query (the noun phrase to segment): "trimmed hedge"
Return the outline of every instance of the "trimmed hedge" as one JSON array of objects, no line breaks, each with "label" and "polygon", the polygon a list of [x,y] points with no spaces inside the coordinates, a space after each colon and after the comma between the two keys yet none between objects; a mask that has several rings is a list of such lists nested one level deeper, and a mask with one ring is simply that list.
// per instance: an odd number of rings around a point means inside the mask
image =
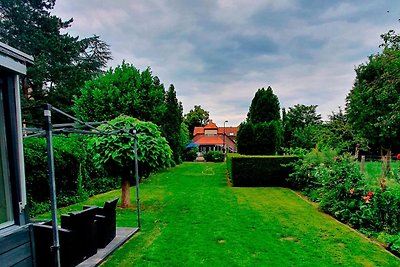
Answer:
[{"label": "trimmed hedge", "polygon": [[294,156],[253,156],[237,154],[227,154],[227,163],[228,173],[233,185],[233,186],[244,187],[265,187],[272,186],[287,187],[287,179],[294,169],[287,165],[298,160],[298,157]]}]

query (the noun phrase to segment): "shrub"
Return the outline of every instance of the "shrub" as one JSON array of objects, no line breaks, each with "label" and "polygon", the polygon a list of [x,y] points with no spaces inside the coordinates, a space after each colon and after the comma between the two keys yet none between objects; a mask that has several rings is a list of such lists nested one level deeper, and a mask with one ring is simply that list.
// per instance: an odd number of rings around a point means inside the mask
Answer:
[{"label": "shrub", "polygon": [[[82,136],[74,135],[70,135],[70,137],[62,136],[53,136],[53,143],[56,187],[57,201],[60,207],[71,204],[85,199],[89,196],[114,189],[121,183],[115,181],[115,179],[106,177],[103,170],[95,170],[91,157],[88,153],[86,148],[87,138]],[[30,138],[24,140],[24,154],[26,183],[28,204],[31,216],[48,211],[50,207],[49,203],[50,195],[48,177],[48,172],[46,142],[46,138]]]},{"label": "shrub", "polygon": [[189,148],[186,148],[183,153],[182,157],[183,161],[194,161],[197,157],[198,147],[193,147]]},{"label": "shrub", "polygon": [[234,186],[286,186],[287,184],[286,180],[293,168],[290,164],[298,159],[296,156],[248,156],[237,154],[228,154],[227,159],[228,174]]},{"label": "shrub", "polygon": [[211,162],[223,162],[224,160],[224,155],[222,151],[209,151],[205,153],[204,152],[203,156],[206,161]]},{"label": "shrub", "polygon": [[332,215],[339,220],[359,229],[363,232],[369,235],[374,235],[386,242],[391,250],[400,253],[400,237],[398,233],[400,230],[400,189],[399,185],[381,183],[380,187],[372,188],[366,183],[364,175],[360,174],[359,167],[351,156],[346,154],[338,156],[333,150],[328,150],[322,151],[314,150],[302,157],[294,164],[294,171],[290,176],[288,180],[291,186],[301,190],[314,201],[320,202],[320,208],[325,212]]}]

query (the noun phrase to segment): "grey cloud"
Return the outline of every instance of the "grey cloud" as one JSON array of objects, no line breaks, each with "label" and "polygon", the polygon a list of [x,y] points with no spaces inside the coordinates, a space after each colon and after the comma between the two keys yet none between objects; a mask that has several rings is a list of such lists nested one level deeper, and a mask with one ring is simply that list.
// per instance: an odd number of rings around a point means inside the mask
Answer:
[{"label": "grey cloud", "polygon": [[283,107],[288,107],[298,103],[319,105],[318,111],[325,116],[344,104],[344,100],[354,81],[354,66],[367,60],[369,54],[379,52],[380,34],[391,29],[398,29],[400,6],[396,1],[384,0],[372,0],[367,2],[363,0],[326,1],[314,0],[257,0],[253,1],[241,0],[236,1],[220,0],[195,1],[139,0],[102,1],[98,0],[72,1],[57,0],[54,13],[65,19],[74,18],[74,22],[68,31],[73,35],[87,36],[93,34],[99,34],[103,40],[110,44],[114,58],[109,66],[116,66],[125,59],[142,70],[149,66],[165,85],[174,84],[179,98],[183,103],[186,113],[196,104],[200,104],[210,112],[215,121],[229,120],[232,126],[245,119],[250,103],[257,89],[271,85],[278,96]]}]

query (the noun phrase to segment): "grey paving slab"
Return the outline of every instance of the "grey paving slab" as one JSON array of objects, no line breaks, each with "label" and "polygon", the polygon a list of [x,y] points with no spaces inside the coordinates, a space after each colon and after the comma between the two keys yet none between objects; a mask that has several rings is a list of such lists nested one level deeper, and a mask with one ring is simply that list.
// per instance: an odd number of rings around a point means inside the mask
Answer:
[{"label": "grey paving slab", "polygon": [[116,236],[105,248],[99,249],[97,250],[97,254],[96,254],[79,264],[78,267],[92,267],[100,265],[110,254],[122,245],[136,233],[139,229],[140,228],[131,228],[117,227],[116,232]]}]

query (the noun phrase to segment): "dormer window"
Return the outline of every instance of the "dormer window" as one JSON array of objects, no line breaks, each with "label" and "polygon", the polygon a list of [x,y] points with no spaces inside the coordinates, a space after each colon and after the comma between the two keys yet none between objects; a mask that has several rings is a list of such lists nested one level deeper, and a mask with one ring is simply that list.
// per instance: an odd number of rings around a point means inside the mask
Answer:
[{"label": "dormer window", "polygon": [[208,130],[209,129],[205,130],[205,135],[210,136],[218,135],[217,134],[217,130],[212,129]]}]

